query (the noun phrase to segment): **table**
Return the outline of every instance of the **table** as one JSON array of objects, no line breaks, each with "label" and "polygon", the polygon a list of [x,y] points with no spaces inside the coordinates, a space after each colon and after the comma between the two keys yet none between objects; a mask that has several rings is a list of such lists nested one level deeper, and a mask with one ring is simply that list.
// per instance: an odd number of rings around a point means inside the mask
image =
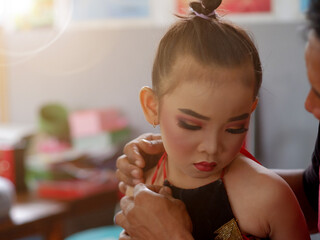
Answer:
[{"label": "table", "polygon": [[[27,192],[28,193],[18,194],[17,199],[10,212],[10,216],[4,222],[0,222],[0,240],[8,240],[35,235],[41,235],[46,240],[62,240],[67,236],[79,231],[81,231],[93,227],[97,227],[103,225],[109,225],[113,223],[114,210],[118,200],[118,191],[116,185],[113,188],[92,194],[88,196],[76,199],[65,201],[61,201],[42,199],[38,198],[35,194]],[[93,219],[98,220],[102,217],[96,213],[102,212],[105,211],[106,213],[101,222],[92,220]]]}]

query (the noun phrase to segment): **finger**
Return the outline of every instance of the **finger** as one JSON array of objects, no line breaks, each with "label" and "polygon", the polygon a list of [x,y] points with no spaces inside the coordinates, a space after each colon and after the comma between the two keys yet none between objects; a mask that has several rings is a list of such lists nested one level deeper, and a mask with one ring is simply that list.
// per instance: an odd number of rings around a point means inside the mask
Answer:
[{"label": "finger", "polygon": [[125,230],[124,230],[120,233],[119,240],[131,240],[131,237],[127,234]]},{"label": "finger", "polygon": [[118,169],[116,171],[116,175],[117,179],[121,182],[121,181],[125,183],[125,184],[133,187],[134,186],[139,183],[143,183],[144,181],[143,177],[141,180],[140,178],[138,179],[134,178],[130,176],[128,176],[124,174]]},{"label": "finger", "polygon": [[116,167],[122,171],[120,172],[122,172],[127,175],[130,175],[133,170],[137,168],[134,164],[134,163],[131,162],[126,154],[124,154],[119,157],[118,158],[116,162]]},{"label": "finger", "polygon": [[135,191],[136,191],[135,194],[137,194],[143,191],[145,191],[147,192],[148,190],[153,192],[156,193],[160,194],[166,197],[172,198],[172,191],[170,187],[166,186],[154,185],[138,184],[137,186],[136,184]]},{"label": "finger", "polygon": [[117,226],[118,225],[123,228],[124,228],[125,230],[128,225],[125,215],[124,216],[123,211],[119,211],[115,216],[114,218],[114,222]]},{"label": "finger", "polygon": [[140,161],[140,159],[143,159],[142,153],[144,153],[148,155],[152,155],[164,153],[164,149],[161,135],[159,134],[155,134],[147,133],[140,136],[126,145],[124,151],[127,155],[131,162],[133,159]]},{"label": "finger", "polygon": [[121,198],[120,203],[120,207],[122,211],[122,213],[126,216],[130,210],[134,207],[134,204],[133,197],[123,196],[125,197]]},{"label": "finger", "polygon": [[145,139],[150,141],[155,140],[160,140],[162,139],[161,134],[149,133],[145,133],[147,134],[143,134],[138,138],[141,139]]},{"label": "finger", "polygon": [[121,182],[123,182],[128,185],[130,186],[134,186],[133,179],[132,177],[129,177],[121,172],[118,168],[116,171],[116,175],[117,179]]},{"label": "finger", "polygon": [[150,194],[153,195],[158,194],[158,193],[162,187],[163,186],[153,185],[148,185],[140,183],[135,186],[133,190],[133,198],[136,198],[138,194],[139,195],[145,195],[150,196]]},{"label": "finger", "polygon": [[[125,155],[121,155],[117,160],[116,165],[119,170],[118,172],[117,170],[117,177],[119,180],[124,182],[130,185],[133,185],[140,182],[143,182],[143,172],[141,168],[131,164],[127,156]],[[135,179],[138,179],[134,182],[131,182]]]},{"label": "finger", "polygon": [[140,150],[139,143],[140,141],[141,143],[141,139],[136,139],[126,144],[123,150],[130,164],[135,165],[141,168],[143,168],[145,165],[145,161],[142,156],[140,152],[144,150]]},{"label": "finger", "polygon": [[139,195],[149,193],[149,197],[151,192],[153,195],[157,194],[161,194],[161,195],[170,199],[174,199],[172,196],[172,191],[170,187],[165,186],[153,185],[148,185],[144,184],[140,183],[142,184],[138,184],[134,187],[133,196],[135,199],[137,195]]},{"label": "finger", "polygon": [[151,155],[160,154],[164,152],[164,148],[163,144],[162,139],[154,139],[150,140],[146,139],[140,139],[142,140],[138,142],[138,147],[145,153]]},{"label": "finger", "polygon": [[127,184],[123,183],[125,182],[120,181],[118,185],[119,191],[124,194],[126,193],[127,189]]},{"label": "finger", "polygon": [[161,194],[167,197],[172,197],[172,192],[171,188],[166,186],[162,186],[160,190],[159,189],[159,194]]}]

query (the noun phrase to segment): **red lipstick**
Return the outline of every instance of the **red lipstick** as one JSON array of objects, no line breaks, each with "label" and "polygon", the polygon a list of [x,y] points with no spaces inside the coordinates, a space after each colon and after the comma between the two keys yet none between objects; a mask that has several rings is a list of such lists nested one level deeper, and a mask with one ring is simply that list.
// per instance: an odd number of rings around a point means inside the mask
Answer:
[{"label": "red lipstick", "polygon": [[195,163],[194,165],[198,170],[208,172],[213,170],[216,165],[216,163],[214,162],[208,163],[210,162],[198,162],[200,163]]}]

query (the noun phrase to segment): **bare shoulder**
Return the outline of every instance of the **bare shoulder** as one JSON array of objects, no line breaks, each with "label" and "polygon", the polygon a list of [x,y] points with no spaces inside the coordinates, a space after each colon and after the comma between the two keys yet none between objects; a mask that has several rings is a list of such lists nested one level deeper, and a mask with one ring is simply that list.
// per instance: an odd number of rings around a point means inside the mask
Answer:
[{"label": "bare shoulder", "polygon": [[[281,177],[271,170],[252,160],[240,154],[233,162],[230,166],[226,175],[231,180],[237,179],[236,183],[242,184],[248,186],[249,190],[253,188],[257,191],[265,192],[266,188],[269,188],[283,190],[282,188],[291,190],[287,184]],[[260,187],[263,186],[263,188]]]},{"label": "bare shoulder", "polygon": [[[282,178],[272,171],[249,159],[242,155],[239,155],[230,166],[228,171],[225,176],[225,183],[231,205],[235,215],[238,218],[240,227],[243,231],[261,237],[271,236],[276,233],[279,237],[284,232],[286,232],[286,239],[300,239],[298,238],[287,238],[290,236],[288,232],[291,228],[291,234],[301,237],[305,237],[307,233],[305,222],[302,212],[293,192],[288,185]],[[282,239],[276,237],[272,239]],[[309,239],[307,238],[300,238],[301,239]]]},{"label": "bare shoulder", "polygon": [[266,168],[252,160],[240,154],[233,162],[230,166],[225,176],[225,181],[228,189],[232,190],[235,189],[241,189],[242,193],[253,195],[258,195],[263,197],[262,201],[267,197],[271,195],[271,192],[276,193],[278,190],[279,194],[291,194],[291,190],[285,181],[279,176],[271,170]]}]

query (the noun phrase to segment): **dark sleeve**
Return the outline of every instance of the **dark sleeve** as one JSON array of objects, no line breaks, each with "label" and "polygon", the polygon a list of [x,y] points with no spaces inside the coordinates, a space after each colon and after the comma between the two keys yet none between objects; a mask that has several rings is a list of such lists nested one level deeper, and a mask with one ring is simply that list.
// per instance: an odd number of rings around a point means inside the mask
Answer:
[{"label": "dark sleeve", "polygon": [[320,142],[320,123],[319,125],[318,134],[317,139],[312,157],[312,162],[308,168],[304,171],[303,178],[303,184],[305,193],[310,204],[315,211],[318,212],[319,187],[319,172],[320,152],[320,146],[319,148]]}]

